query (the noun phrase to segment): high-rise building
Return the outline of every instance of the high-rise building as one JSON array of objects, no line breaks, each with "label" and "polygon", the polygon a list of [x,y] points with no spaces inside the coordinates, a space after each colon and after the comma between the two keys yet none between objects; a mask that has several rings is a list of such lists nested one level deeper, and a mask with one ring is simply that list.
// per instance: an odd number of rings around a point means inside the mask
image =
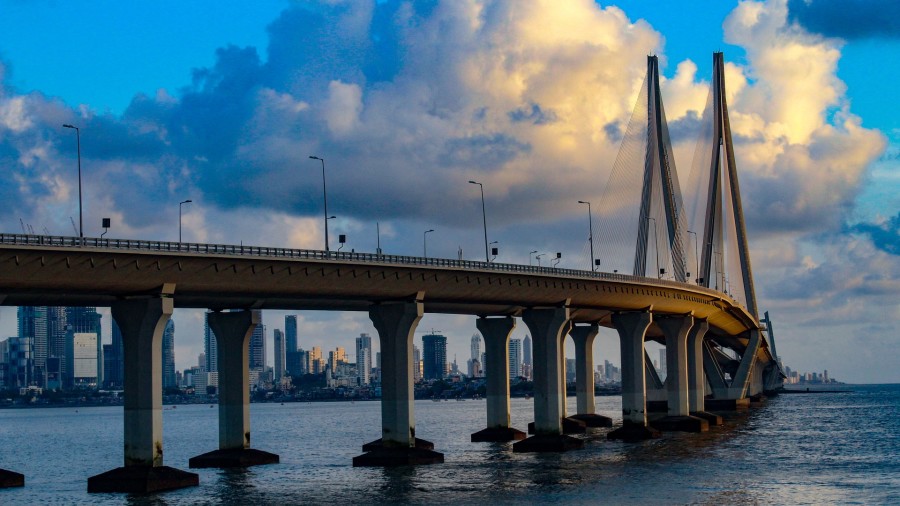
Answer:
[{"label": "high-rise building", "polygon": [[528,366],[529,369],[531,369],[533,365],[532,356],[532,341],[529,335],[526,335],[523,341],[523,363]]},{"label": "high-rise building", "polygon": [[421,352],[419,348],[413,345],[413,375],[414,383],[422,379],[423,373],[422,369],[423,367],[421,356]]},{"label": "high-rise building", "polygon": [[570,383],[576,381],[576,363],[575,359],[568,359],[568,357],[565,361],[566,370],[565,368],[565,375],[566,381]]},{"label": "high-rise building", "polygon": [[297,351],[298,347],[297,322],[297,315],[285,315],[285,329],[284,333],[285,341],[285,353]]},{"label": "high-rise building", "polygon": [[41,387],[45,386],[46,362],[48,347],[48,319],[46,306],[25,306],[18,308],[18,338],[31,338],[33,353],[33,369],[31,376],[33,384]]},{"label": "high-rise building", "polygon": [[308,352],[307,372],[313,374],[323,374],[325,364],[323,360],[321,347],[315,346]]},{"label": "high-rise building", "polygon": [[0,358],[5,363],[6,367],[5,384],[6,388],[20,388],[30,386],[33,382],[32,375],[34,370],[33,345],[33,339],[30,337],[11,337],[3,342],[4,356]]},{"label": "high-rise building", "polygon": [[480,334],[476,333],[471,336],[470,349],[471,353],[470,358],[476,360],[480,360],[481,352],[481,338]]},{"label": "high-rise building", "polygon": [[[64,386],[71,387],[76,383],[75,364],[76,336],[80,335],[78,342],[79,364],[81,368],[78,373],[78,383],[82,385],[95,384],[102,384],[102,362],[101,315],[97,313],[95,307],[64,307],[62,312],[65,323],[65,350],[62,357],[61,365],[64,365],[62,372]],[[90,350],[84,349],[89,345],[94,347]],[[87,354],[91,354],[92,358],[88,359]]]},{"label": "high-rise building", "polygon": [[104,378],[103,383],[105,388],[114,389],[122,389],[124,386],[124,360],[123,339],[121,331],[115,320],[111,321],[111,344],[104,345],[104,369]]},{"label": "high-rise building", "polygon": [[346,355],[344,347],[337,346],[335,350],[329,352],[328,364],[333,374],[338,368],[340,364],[346,363]]},{"label": "high-rise building", "polygon": [[434,379],[442,379],[447,376],[447,340],[445,336],[435,334],[423,335],[423,373],[425,380]]},{"label": "high-rise building", "polygon": [[212,311],[207,311],[205,315],[204,338],[205,368],[206,372],[217,372],[217,341],[214,333],[209,325],[209,317],[212,313]]},{"label": "high-rise building", "polygon": [[[372,358],[372,345],[371,338],[367,333],[362,333],[356,339],[356,362],[358,381],[360,385],[368,385],[370,382],[370,378]],[[414,369],[417,367],[414,359]]]},{"label": "high-rise building", "polygon": [[266,353],[265,342],[266,328],[263,322],[262,314],[261,310],[254,309],[258,316],[258,323],[251,336],[249,346],[249,370],[264,370],[266,366]]},{"label": "high-rise building", "polygon": [[276,384],[279,384],[284,375],[286,356],[284,333],[279,329],[274,329],[273,335],[274,359],[274,380]]},{"label": "high-rise building", "polygon": [[176,378],[174,350],[175,346],[175,330],[174,321],[170,318],[167,323],[163,333],[162,348],[162,379],[163,389],[172,388],[177,388],[177,383]]},{"label": "high-rise building", "polygon": [[509,365],[509,379],[515,379],[522,375],[521,365],[522,365],[522,339],[510,339],[508,351]]}]

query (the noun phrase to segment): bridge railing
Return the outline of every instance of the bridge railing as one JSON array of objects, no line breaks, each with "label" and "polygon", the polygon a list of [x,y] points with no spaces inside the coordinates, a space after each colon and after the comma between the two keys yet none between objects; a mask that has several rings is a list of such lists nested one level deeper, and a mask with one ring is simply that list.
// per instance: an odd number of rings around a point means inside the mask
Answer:
[{"label": "bridge railing", "polygon": [[448,268],[571,277],[652,284],[678,288],[689,287],[693,290],[700,291],[712,296],[730,298],[727,294],[708,288],[682,282],[615,273],[526,265],[397,255],[284,248],[234,245],[118,239],[21,234],[0,234],[0,244],[73,248],[87,248],[203,254],[220,254],[259,257],[343,261]]}]

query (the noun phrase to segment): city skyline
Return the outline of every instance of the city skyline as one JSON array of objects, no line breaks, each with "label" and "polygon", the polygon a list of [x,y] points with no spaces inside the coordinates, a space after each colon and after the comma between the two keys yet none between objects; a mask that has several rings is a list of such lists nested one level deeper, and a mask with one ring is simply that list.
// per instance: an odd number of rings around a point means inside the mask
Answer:
[{"label": "city skyline", "polygon": [[[201,21],[213,4],[200,2],[174,12],[101,2],[83,7],[9,3],[0,27],[0,162],[20,183],[3,189],[9,205],[0,213],[1,228],[8,233],[30,225],[37,233],[73,234],[70,218],[77,214],[74,139],[63,123],[79,125],[85,171],[85,235],[100,235],[101,218],[112,217],[111,237],[175,240],[182,222],[185,241],[324,248],[319,168],[308,156],[321,156],[328,170],[333,248],[340,233],[348,236],[347,249],[419,255],[428,229],[428,256],[479,258],[482,250],[481,201],[468,179],[484,180],[488,239],[499,241],[500,262],[529,264],[529,251],[563,252],[561,267],[590,268],[586,221],[577,199],[599,200],[649,54],[660,55],[663,90],[679,171],[690,167],[696,116],[705,102],[712,50],[724,50],[729,99],[761,309],[771,311],[781,358],[805,370],[825,368],[850,382],[900,381],[891,359],[900,334],[900,306],[898,131],[897,117],[882,102],[900,73],[897,62],[882,55],[897,53],[900,35],[878,23],[897,13],[896,3],[868,2],[870,22],[849,33],[840,29],[841,9],[835,2],[706,2],[703,9],[685,9],[683,4],[650,5],[636,1],[566,4],[489,2],[483,11],[463,1],[399,9],[395,3],[317,4],[265,3],[258,7],[230,7],[221,25]],[[323,349],[350,348],[360,333],[376,334],[365,313],[305,313],[299,316],[297,337]],[[177,309],[176,368],[186,369],[203,349],[203,310]],[[448,356],[467,357],[475,318],[426,314],[419,328],[441,328],[448,337]],[[597,340],[596,356],[618,364],[617,339],[605,329]],[[16,308],[1,308],[0,338],[16,335]],[[157,19],[155,34],[145,34],[131,20]],[[184,32],[181,22],[197,33],[189,45],[170,34]],[[99,308],[105,333],[111,324],[108,309]],[[71,31],[76,26],[93,26],[90,38]],[[280,322],[287,312],[265,312],[266,320]],[[437,24],[453,28],[432,39]],[[870,78],[876,63],[883,78]],[[512,338],[525,337],[521,323]],[[316,55],[308,47],[331,48]]]}]

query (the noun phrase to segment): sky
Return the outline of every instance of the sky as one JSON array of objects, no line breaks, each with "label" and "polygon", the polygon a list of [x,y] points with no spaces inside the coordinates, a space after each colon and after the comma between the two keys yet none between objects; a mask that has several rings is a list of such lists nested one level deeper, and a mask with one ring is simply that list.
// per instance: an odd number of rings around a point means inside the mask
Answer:
[{"label": "sky", "polygon": [[[75,140],[64,122],[81,127],[85,235],[100,235],[101,218],[112,218],[111,237],[178,240],[179,201],[191,199],[183,214],[184,241],[322,249],[321,167],[310,155],[326,159],[331,237],[347,234],[347,249],[375,251],[377,224],[385,253],[419,255],[428,228],[428,256],[479,258],[483,245],[480,193],[467,180],[483,181],[489,238],[499,242],[501,262],[529,263],[529,251],[564,252],[560,267],[589,268],[585,212],[578,200],[600,201],[619,146],[618,126],[627,124],[645,73],[647,54],[659,55],[666,115],[673,132],[702,114],[708,91],[713,50],[725,52],[728,100],[759,306],[771,314],[778,351],[785,364],[802,371],[823,371],[846,382],[900,382],[896,360],[900,339],[900,124],[894,89],[900,77],[900,4],[890,0],[801,0],[664,2],[518,1],[341,2],[119,2],[108,0],[85,2],[0,0],[0,112],[1,230],[71,235],[78,212]],[[376,334],[365,313],[299,312],[300,346],[353,349],[358,333]],[[418,328],[448,335],[450,352],[464,371],[475,317],[428,314]],[[192,366],[202,349],[203,311],[178,309],[175,314],[177,368]],[[680,181],[687,180],[695,138],[673,135]],[[597,341],[594,361],[619,363],[617,338],[606,330]],[[1,308],[0,337],[16,333],[15,308]],[[264,313],[269,345],[274,328],[283,328],[284,312]],[[527,329],[520,321],[513,336],[523,338]]]}]

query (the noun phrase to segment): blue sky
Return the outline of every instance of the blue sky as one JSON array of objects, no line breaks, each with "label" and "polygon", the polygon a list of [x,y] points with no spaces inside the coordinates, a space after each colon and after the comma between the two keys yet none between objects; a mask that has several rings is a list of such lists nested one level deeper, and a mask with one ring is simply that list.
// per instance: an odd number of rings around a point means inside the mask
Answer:
[{"label": "blue sky", "polygon": [[[428,252],[480,251],[480,204],[464,180],[485,178],[492,238],[500,239],[505,261],[526,263],[531,249],[563,250],[574,264],[586,255],[580,231],[583,210],[560,202],[599,197],[618,144],[595,133],[628,118],[649,51],[663,58],[664,98],[670,123],[680,125],[703,105],[714,50],[726,52],[733,126],[744,141],[739,153],[761,308],[771,310],[779,330],[779,348],[787,363],[856,381],[900,381],[889,358],[900,342],[900,267],[897,255],[900,126],[891,93],[900,76],[900,33],[889,20],[900,18],[896,1],[858,2],[850,19],[845,4],[835,0],[747,2],[538,2],[420,2],[410,8],[397,3],[231,2],[35,2],[0,0],[0,168],[20,183],[0,190],[8,206],[0,214],[3,231],[19,231],[19,220],[58,234],[72,232],[71,138],[56,124],[81,124],[87,186],[86,227],[111,215],[115,236],[171,239],[179,201],[191,197],[195,203],[185,216],[186,240],[321,247],[319,196],[307,156],[316,153],[329,160],[329,210],[339,215],[331,234],[346,233],[357,250],[374,249],[376,220],[382,226],[382,240],[397,253],[417,254],[422,230],[433,228]],[[303,321],[309,344],[352,346],[352,336],[373,330],[363,315],[315,314]],[[192,364],[201,347],[198,312],[178,313],[179,368]],[[446,330],[463,363],[474,326],[471,318],[428,316],[422,325]],[[0,310],[0,332],[14,333],[14,313]],[[675,148],[680,167],[689,169],[691,144]],[[613,340],[597,351],[618,363]],[[537,109],[548,122],[515,121]],[[281,313],[271,313],[268,325],[281,328]],[[547,174],[549,165],[563,166],[559,174]]]}]

